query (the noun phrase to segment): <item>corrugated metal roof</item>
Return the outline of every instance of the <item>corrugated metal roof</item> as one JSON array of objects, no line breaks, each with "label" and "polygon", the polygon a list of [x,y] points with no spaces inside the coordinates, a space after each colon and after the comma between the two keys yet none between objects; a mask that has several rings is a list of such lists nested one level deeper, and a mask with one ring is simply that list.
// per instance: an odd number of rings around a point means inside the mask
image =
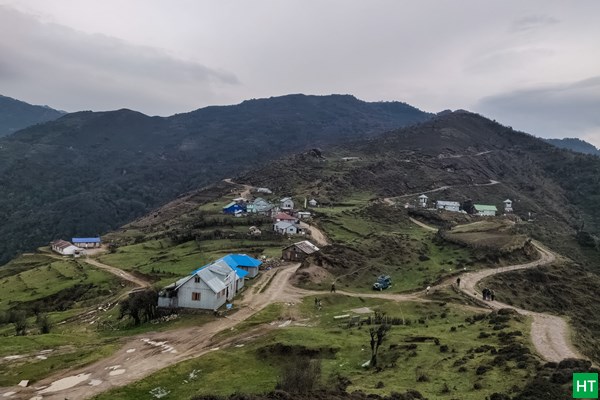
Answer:
[{"label": "corrugated metal roof", "polygon": [[205,282],[213,292],[217,293],[227,288],[222,280],[213,272],[207,268],[199,270],[197,274],[203,282]]},{"label": "corrugated metal roof", "polygon": [[276,214],[275,219],[286,220],[294,220],[298,219],[294,217],[282,212]]},{"label": "corrugated metal roof", "polygon": [[262,261],[249,256],[245,254],[231,254],[224,256],[221,260],[225,262],[232,268],[241,267],[239,266],[248,267],[257,267],[261,265]]},{"label": "corrugated metal roof", "polygon": [[307,240],[295,243],[290,246],[286,247],[286,249],[293,246],[296,246],[299,250],[308,255],[319,251],[320,250],[318,247]]},{"label": "corrugated metal roof", "polygon": [[497,211],[497,209],[495,205],[483,205],[475,204],[474,207],[476,210],[477,211]]},{"label": "corrugated metal roof", "polygon": [[285,197],[281,199],[280,202],[283,202],[288,201],[293,199],[289,197]]},{"label": "corrugated metal roof", "polygon": [[223,207],[223,209],[226,209],[231,207],[237,204],[238,203],[232,202]]},{"label": "corrugated metal roof", "polygon": [[233,268],[229,266],[226,262],[222,260],[218,260],[218,261],[211,264],[206,267],[208,269],[214,273],[225,277],[229,275],[233,270]]},{"label": "corrugated metal roof", "polygon": [[460,207],[460,203],[459,202],[451,201],[447,201],[439,200],[435,203],[439,206],[449,206]]},{"label": "corrugated metal roof", "polygon": [[237,275],[239,279],[243,279],[244,277],[248,275],[249,272],[241,269],[239,268],[235,268],[235,267],[233,268]]},{"label": "corrugated metal roof", "polygon": [[72,242],[75,243],[99,243],[101,242],[101,238],[100,237],[97,237],[93,238],[72,238]]},{"label": "corrugated metal roof", "polygon": [[57,247],[61,249],[65,249],[72,245],[71,243],[63,240],[57,240],[50,243],[51,245]]},{"label": "corrugated metal roof", "polygon": [[295,224],[287,221],[280,221],[276,223],[275,226],[278,229],[282,229],[284,230],[290,227],[291,226],[296,226]]}]

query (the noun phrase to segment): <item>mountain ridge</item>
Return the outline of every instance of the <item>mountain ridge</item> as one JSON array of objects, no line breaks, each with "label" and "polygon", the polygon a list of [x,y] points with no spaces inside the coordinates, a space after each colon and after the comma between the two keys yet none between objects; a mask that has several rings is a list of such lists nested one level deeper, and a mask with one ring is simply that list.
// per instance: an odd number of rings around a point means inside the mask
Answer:
[{"label": "mountain ridge", "polygon": [[[0,180],[8,195],[0,200],[0,236],[5,240],[0,247],[0,261],[6,261],[18,251],[27,251],[55,238],[104,233],[133,219],[185,192],[238,173],[259,163],[314,146],[326,145],[347,139],[379,134],[398,127],[428,119],[431,115],[403,103],[385,104],[363,102],[350,96],[316,96],[297,95],[250,101],[236,106],[216,106],[170,117],[152,117],[127,109],[98,112],[85,111],[68,114],[56,120],[24,129],[0,140],[4,157],[0,158]],[[31,196],[31,187],[36,187],[36,196]]]},{"label": "mountain ridge", "polygon": [[48,106],[33,105],[7,96],[0,95],[0,137],[10,135],[29,126],[57,119],[66,114],[67,112],[56,110]]},{"label": "mountain ridge", "polygon": [[567,138],[559,139],[553,138],[543,139],[543,140],[557,147],[577,152],[586,154],[590,154],[600,156],[600,149],[590,143],[578,138]]}]

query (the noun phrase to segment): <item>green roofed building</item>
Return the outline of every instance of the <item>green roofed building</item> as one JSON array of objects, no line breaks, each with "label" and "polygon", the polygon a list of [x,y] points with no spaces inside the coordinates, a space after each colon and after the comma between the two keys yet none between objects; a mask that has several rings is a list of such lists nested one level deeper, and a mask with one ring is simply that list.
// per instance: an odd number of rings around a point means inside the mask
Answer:
[{"label": "green roofed building", "polygon": [[474,206],[476,213],[476,215],[481,216],[495,216],[497,212],[497,209],[495,205],[485,205],[475,204]]}]

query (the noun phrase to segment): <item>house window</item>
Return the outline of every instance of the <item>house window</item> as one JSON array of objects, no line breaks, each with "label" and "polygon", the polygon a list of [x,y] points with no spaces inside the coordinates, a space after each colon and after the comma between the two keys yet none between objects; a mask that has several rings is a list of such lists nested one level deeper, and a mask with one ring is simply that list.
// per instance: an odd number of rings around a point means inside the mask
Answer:
[{"label": "house window", "polygon": [[201,295],[199,292],[192,292],[192,301],[200,301]]},{"label": "house window", "polygon": [[200,278],[199,276],[195,276],[194,281],[196,283],[200,283]]}]

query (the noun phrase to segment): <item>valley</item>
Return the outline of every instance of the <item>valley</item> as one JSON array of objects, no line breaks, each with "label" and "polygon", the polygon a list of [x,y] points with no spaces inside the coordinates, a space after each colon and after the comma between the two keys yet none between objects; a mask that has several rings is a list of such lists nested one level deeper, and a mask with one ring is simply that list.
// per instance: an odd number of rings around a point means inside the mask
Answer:
[{"label": "valley", "polygon": [[[527,160],[528,177],[521,177],[522,166],[507,169],[527,144],[513,144],[511,134],[470,114],[461,113],[376,138],[323,150],[311,149],[188,193],[103,236],[104,251],[78,258],[54,256],[46,249],[14,259],[0,271],[6,289],[0,294],[1,332],[13,343],[2,350],[0,381],[5,397],[31,399],[96,398],[100,399],[189,398],[198,395],[230,395],[237,392],[260,395],[271,390],[299,390],[282,384],[291,364],[309,362],[320,371],[314,387],[343,396],[356,390],[379,397],[394,393],[412,398],[478,399],[495,395],[529,400],[533,382],[539,382],[558,399],[569,391],[568,382],[558,379],[573,369],[593,370],[598,361],[593,333],[573,316],[582,294],[569,301],[570,286],[552,289],[564,308],[547,308],[525,294],[527,279],[519,279],[519,286],[505,276],[564,272],[575,262],[592,277],[596,249],[577,245],[582,231],[572,221],[584,220],[592,241],[596,232],[594,216],[571,200],[560,179],[546,179],[541,187],[528,187],[533,179],[543,179],[538,160]],[[247,280],[230,311],[167,314],[134,322],[122,304],[142,293],[155,293],[226,254],[246,253],[267,265],[257,278]],[[435,208],[436,201],[452,200],[464,209],[482,204],[502,210],[504,199],[512,198],[515,211],[483,216]],[[281,262],[282,251],[298,240],[310,240],[320,248],[299,262]],[[465,147],[452,141],[426,149],[421,147],[441,124],[442,134],[455,138],[460,131],[475,135]],[[376,365],[368,341],[383,326],[386,330]],[[383,292],[372,290],[378,276],[387,276],[393,284]],[[285,229],[294,229],[294,234],[278,231],[278,219],[293,220]],[[280,208],[293,199],[295,213],[281,214]],[[482,289],[494,289],[495,300],[482,300]],[[432,206],[421,206],[418,199],[425,193]],[[485,127],[487,143],[475,141]],[[50,333],[43,333],[45,319],[50,321]],[[260,211],[265,206],[275,206],[273,213]],[[16,386],[22,378],[28,381],[25,387]],[[553,157],[573,157],[551,151]],[[25,330],[17,329],[25,317]]]}]

